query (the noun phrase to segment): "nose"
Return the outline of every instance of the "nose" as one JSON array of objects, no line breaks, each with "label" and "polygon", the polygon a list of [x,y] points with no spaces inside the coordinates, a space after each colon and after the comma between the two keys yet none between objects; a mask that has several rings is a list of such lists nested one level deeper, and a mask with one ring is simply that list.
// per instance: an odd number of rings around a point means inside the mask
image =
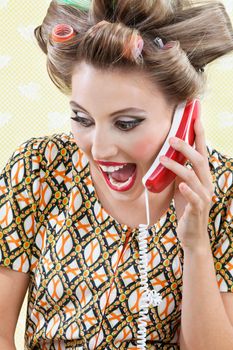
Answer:
[{"label": "nose", "polygon": [[96,127],[95,131],[93,131],[92,144],[91,150],[93,158],[93,159],[100,160],[114,160],[114,157],[116,157],[118,150],[117,144],[116,143],[112,134],[103,129],[99,128]]}]

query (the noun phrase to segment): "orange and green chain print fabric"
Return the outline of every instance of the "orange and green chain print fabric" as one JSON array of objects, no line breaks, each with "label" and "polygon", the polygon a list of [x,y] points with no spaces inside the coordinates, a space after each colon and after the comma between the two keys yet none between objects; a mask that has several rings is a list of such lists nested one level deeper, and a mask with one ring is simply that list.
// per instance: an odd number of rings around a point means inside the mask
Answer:
[{"label": "orange and green chain print fabric", "polygon": [[[3,170],[0,179],[0,265],[14,270],[30,274],[25,339],[25,350],[52,350],[75,349],[91,350],[136,349],[137,323],[139,315],[140,283],[138,265],[138,229],[119,224],[102,206],[97,197],[91,176],[88,161],[73,139],[73,135],[64,133],[27,140],[16,150]],[[148,268],[149,288],[155,288],[162,296],[162,303],[157,307],[150,307],[147,331],[147,349],[179,350],[178,342],[181,316],[183,252],[176,234],[177,221],[173,199],[168,209],[158,221],[149,229],[148,244]],[[208,229],[213,255],[219,289],[224,292],[233,292],[233,159],[223,155],[211,147],[207,145],[210,168],[215,186],[215,191],[210,212]]]}]

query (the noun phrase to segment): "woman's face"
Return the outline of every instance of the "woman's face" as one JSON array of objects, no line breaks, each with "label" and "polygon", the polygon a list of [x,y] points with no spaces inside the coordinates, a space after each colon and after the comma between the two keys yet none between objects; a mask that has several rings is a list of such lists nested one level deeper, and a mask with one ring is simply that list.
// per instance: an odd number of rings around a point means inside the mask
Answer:
[{"label": "woman's face", "polygon": [[[170,128],[174,109],[174,105],[168,103],[163,94],[141,73],[125,72],[119,71],[109,72],[99,70],[83,62],[76,66],[72,78],[72,94],[71,99],[72,119],[71,126],[76,143],[87,156],[94,181],[116,199],[123,200],[135,200],[144,193],[144,187],[142,183],[142,178],[151,165],[162,146]],[[126,109],[132,110],[122,111]]]}]

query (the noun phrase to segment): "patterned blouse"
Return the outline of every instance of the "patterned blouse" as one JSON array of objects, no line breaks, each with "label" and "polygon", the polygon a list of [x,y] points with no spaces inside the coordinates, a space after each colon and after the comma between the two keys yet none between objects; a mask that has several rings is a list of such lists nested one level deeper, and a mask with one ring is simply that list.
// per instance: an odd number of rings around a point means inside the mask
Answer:
[{"label": "patterned blouse", "polygon": [[[13,270],[31,274],[30,278],[25,336],[25,350],[50,350],[77,349],[90,350],[137,349],[136,342],[138,327],[140,291],[140,283],[138,265],[138,228],[133,228],[119,223],[102,207],[94,188],[87,159],[75,142],[72,134],[61,133],[39,138],[33,138],[22,144],[14,153],[3,170],[0,179],[0,264]],[[173,199],[168,209],[154,225],[149,228],[148,245],[148,271],[149,287],[158,291],[162,297],[162,303],[157,307],[149,307],[147,331],[147,349],[179,350],[179,333],[181,317],[183,252],[176,235],[177,220]],[[209,217],[208,231],[211,244],[219,289],[223,292],[233,292],[233,159],[228,158],[208,145],[209,163],[215,190]]]}]

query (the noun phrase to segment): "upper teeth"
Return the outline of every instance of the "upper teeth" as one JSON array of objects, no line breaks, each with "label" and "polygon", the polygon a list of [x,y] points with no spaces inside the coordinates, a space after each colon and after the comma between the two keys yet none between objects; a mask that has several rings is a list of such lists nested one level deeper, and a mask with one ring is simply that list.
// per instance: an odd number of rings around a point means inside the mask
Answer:
[{"label": "upper teeth", "polygon": [[105,172],[113,172],[123,168],[125,165],[119,166],[112,166],[108,167],[103,165],[100,165],[101,169]]}]

